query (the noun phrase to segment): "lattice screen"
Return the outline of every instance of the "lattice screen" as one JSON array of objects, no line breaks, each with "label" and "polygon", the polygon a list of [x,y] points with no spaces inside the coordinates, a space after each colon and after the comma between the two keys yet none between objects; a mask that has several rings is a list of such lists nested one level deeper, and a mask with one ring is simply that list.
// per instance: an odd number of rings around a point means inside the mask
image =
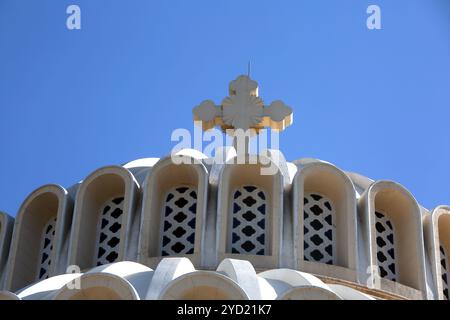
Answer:
[{"label": "lattice screen", "polygon": [[335,209],[332,201],[323,195],[316,193],[307,193],[304,197],[304,260],[308,261],[312,261],[329,264],[336,264],[335,249],[335,238],[336,229],[334,224],[335,218]]},{"label": "lattice screen", "polygon": [[266,196],[263,190],[255,186],[242,186],[234,191],[233,195],[231,225],[230,231],[231,249],[231,253],[262,255],[266,254],[267,250],[266,228],[267,222],[266,211],[267,209]]},{"label": "lattice screen", "polygon": [[41,237],[41,242],[40,249],[41,247],[39,258],[40,256],[40,261],[38,267],[37,278],[38,280],[47,279],[49,276],[50,267],[51,263],[51,253],[53,249],[53,242],[55,234],[56,218],[51,218],[43,228],[43,233]]},{"label": "lattice screen", "polygon": [[386,214],[376,210],[375,215],[376,219],[375,220],[376,237],[377,251],[377,259],[380,275],[383,278],[394,281],[397,281],[395,253],[394,226]]},{"label": "lattice screen", "polygon": [[115,197],[103,204],[97,230],[97,248],[95,260],[97,266],[110,263],[115,262],[119,255],[120,233],[122,222],[124,197]]},{"label": "lattice screen", "polygon": [[448,256],[446,250],[441,244],[440,249],[440,257],[441,271],[443,290],[443,294],[445,298],[445,299],[449,300],[449,296],[448,271]]},{"label": "lattice screen", "polygon": [[177,254],[194,254],[197,201],[197,193],[196,188],[189,186],[179,186],[172,189],[166,195],[162,214],[163,218],[162,229],[162,237],[161,256],[167,256]]}]

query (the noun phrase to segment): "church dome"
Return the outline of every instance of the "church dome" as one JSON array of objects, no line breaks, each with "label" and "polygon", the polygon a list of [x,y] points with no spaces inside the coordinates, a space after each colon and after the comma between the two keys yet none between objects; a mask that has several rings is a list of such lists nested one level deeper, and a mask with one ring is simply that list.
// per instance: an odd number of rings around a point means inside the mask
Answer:
[{"label": "church dome", "polygon": [[406,188],[393,181],[373,180],[356,173],[343,171],[330,162],[309,158],[287,161],[280,150],[269,149],[253,155],[249,150],[249,138],[239,148],[238,131],[254,129],[253,135],[261,134],[265,126],[280,131],[293,123],[292,109],[279,100],[266,105],[258,95],[257,83],[244,75],[230,84],[230,95],[218,106],[208,99],[194,109],[194,118],[206,130],[218,126],[233,137],[234,145],[216,148],[214,158],[190,148],[179,149],[162,158],[147,158],[99,168],[73,186],[45,185],[33,191],[23,202],[15,218],[0,211],[0,299],[46,300],[71,299],[125,299],[129,300],[186,299],[297,299],[356,300],[393,299],[448,299],[448,253],[450,249],[450,207],[442,206],[429,210],[421,206]]}]

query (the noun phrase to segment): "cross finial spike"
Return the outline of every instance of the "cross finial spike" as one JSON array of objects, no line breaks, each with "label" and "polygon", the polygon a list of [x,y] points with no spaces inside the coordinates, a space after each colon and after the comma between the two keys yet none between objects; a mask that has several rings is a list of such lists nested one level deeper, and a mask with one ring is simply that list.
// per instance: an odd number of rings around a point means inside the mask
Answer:
[{"label": "cross finial spike", "polygon": [[248,70],[247,75],[249,79],[250,77],[251,66],[251,62],[249,59],[248,64],[248,68],[247,72]]}]

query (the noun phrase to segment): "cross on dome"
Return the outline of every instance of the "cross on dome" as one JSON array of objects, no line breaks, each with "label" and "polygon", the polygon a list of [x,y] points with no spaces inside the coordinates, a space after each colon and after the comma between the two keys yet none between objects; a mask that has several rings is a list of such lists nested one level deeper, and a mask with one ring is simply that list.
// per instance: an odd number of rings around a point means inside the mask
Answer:
[{"label": "cross on dome", "polygon": [[258,83],[247,76],[242,75],[229,84],[229,96],[223,99],[221,105],[216,105],[213,101],[207,99],[193,109],[194,121],[201,121],[203,130],[208,130],[220,125],[223,131],[233,134],[236,129],[240,129],[245,130],[252,129],[258,132],[265,127],[269,127],[274,130],[281,131],[293,123],[293,114],[292,109],[280,100],[273,101],[270,105],[265,106],[263,101],[258,94]]}]

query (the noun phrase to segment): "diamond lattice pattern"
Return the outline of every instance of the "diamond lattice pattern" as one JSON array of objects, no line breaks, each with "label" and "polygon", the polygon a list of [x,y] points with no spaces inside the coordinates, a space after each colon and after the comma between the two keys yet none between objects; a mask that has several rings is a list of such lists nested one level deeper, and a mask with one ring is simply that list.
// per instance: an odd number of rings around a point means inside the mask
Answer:
[{"label": "diamond lattice pattern", "polygon": [[316,193],[309,193],[304,195],[304,260],[318,262],[328,264],[335,264],[335,228],[334,224],[335,216],[335,210],[332,201],[323,195]]},{"label": "diamond lattice pattern", "polygon": [[167,193],[163,207],[162,240],[161,256],[167,256],[181,254],[194,254],[195,238],[196,215],[197,205],[197,192],[195,188],[191,186],[179,186],[172,189]]},{"label": "diamond lattice pattern", "polygon": [[119,255],[120,233],[122,222],[124,197],[114,197],[103,205],[98,227],[97,252],[95,259],[97,266],[110,263],[115,262]]},{"label": "diamond lattice pattern", "polygon": [[39,254],[40,259],[38,267],[37,279],[40,280],[49,278],[49,274],[51,263],[51,253],[53,249],[53,242],[55,234],[56,218],[51,218],[44,227],[42,237],[41,236],[40,256]]},{"label": "diamond lattice pattern", "polygon": [[232,206],[231,233],[230,237],[231,241],[231,249],[232,253],[260,255],[266,254],[267,250],[266,227],[267,220],[266,213],[267,207],[266,196],[263,190],[255,186],[242,186],[234,191]]},{"label": "diamond lattice pattern", "polygon": [[375,213],[376,245],[377,243],[377,259],[380,275],[383,278],[394,281],[397,281],[396,265],[395,254],[394,227],[392,223],[386,214],[377,210]]},{"label": "diamond lattice pattern", "polygon": [[446,300],[450,300],[449,296],[448,271],[448,257],[447,252],[444,247],[441,244],[440,249],[440,255],[441,273],[443,289],[443,293],[444,297]]}]

